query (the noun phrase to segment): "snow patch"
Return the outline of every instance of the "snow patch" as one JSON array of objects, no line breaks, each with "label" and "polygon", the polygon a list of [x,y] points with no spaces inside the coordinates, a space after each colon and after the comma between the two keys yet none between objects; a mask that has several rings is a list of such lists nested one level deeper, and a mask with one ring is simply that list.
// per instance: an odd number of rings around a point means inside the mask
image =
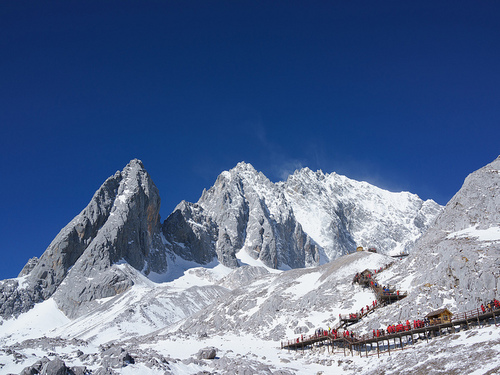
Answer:
[{"label": "snow patch", "polygon": [[487,229],[478,229],[478,226],[474,226],[455,232],[451,233],[447,235],[447,239],[454,239],[472,237],[480,241],[488,242],[493,241],[500,241],[500,227],[494,226]]},{"label": "snow patch", "polygon": [[16,318],[4,320],[2,325],[0,325],[0,343],[7,345],[22,341],[28,338],[44,336],[50,336],[50,331],[71,321],[58,308],[56,302],[51,298],[43,302],[37,304],[29,311],[20,315]]}]

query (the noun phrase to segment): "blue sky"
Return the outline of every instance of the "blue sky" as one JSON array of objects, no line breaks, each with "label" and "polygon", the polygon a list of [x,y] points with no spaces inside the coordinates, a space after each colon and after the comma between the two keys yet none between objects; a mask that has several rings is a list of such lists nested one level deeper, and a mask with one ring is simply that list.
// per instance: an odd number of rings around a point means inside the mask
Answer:
[{"label": "blue sky", "polygon": [[2,208],[0,214],[0,279],[16,276],[30,256],[40,256],[62,227],[84,208],[103,181],[134,158],[141,159],[161,192],[163,221],[181,200],[197,201],[203,189],[211,186],[220,172],[234,167],[239,161],[249,162],[275,182],[302,166],[338,173],[394,191],[409,191],[444,204],[458,191],[467,175],[495,159],[500,153],[500,47],[500,1],[182,1],[17,1],[0,3],[0,139]]}]

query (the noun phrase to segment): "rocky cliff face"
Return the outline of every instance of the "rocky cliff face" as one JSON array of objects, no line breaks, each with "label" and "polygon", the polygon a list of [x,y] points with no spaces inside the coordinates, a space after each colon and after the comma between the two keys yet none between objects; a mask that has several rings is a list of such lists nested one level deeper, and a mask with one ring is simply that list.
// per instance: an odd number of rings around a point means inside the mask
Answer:
[{"label": "rocky cliff face", "polygon": [[[39,259],[31,259],[19,275],[23,281],[23,285],[14,286],[18,281],[14,280],[10,281],[11,286],[2,285],[0,314],[5,315],[18,314],[31,308],[35,303],[55,295],[61,309],[70,316],[76,315],[85,302],[119,293],[131,286],[131,281],[113,265],[124,261],[146,274],[150,272],[164,272],[167,267],[165,246],[161,240],[159,214],[160,200],[157,188],[139,160],[132,160],[122,171],[107,179],[95,194],[87,207],[67,225],[60,232]],[[10,288],[14,293],[7,292],[5,288]]]},{"label": "rocky cliff face", "polygon": [[500,157],[491,163],[469,175],[465,180],[463,186],[448,203],[433,225],[417,242],[413,251],[405,261],[399,262],[387,273],[390,277],[386,279],[386,273],[380,275],[380,281],[409,291],[408,297],[387,309],[386,317],[388,322],[419,316],[430,311],[445,307],[454,313],[475,309],[484,303],[498,297],[500,286]]},{"label": "rocky cliff face", "polygon": [[194,260],[212,260],[215,255],[220,262],[229,267],[238,267],[236,253],[242,249],[255,259],[259,259],[266,265],[272,268],[296,268],[319,264],[319,248],[305,232],[295,218],[292,210],[278,186],[274,184],[261,173],[257,172],[250,164],[240,163],[234,169],[222,173],[217,179],[213,187],[203,193],[197,204],[182,202],[167,219],[163,226],[163,232],[174,252],[183,257],[187,254]]},{"label": "rocky cliff face", "polygon": [[[500,157],[491,163],[469,175],[465,180],[462,187],[446,206],[444,211],[437,219],[435,224],[419,241],[413,257],[409,261],[411,269],[425,269],[429,272],[419,273],[411,284],[416,288],[424,288],[449,291],[447,295],[440,295],[441,299],[453,299],[455,304],[462,310],[475,308],[481,303],[498,296],[497,292],[500,288]],[[439,300],[435,304],[444,302]]]}]

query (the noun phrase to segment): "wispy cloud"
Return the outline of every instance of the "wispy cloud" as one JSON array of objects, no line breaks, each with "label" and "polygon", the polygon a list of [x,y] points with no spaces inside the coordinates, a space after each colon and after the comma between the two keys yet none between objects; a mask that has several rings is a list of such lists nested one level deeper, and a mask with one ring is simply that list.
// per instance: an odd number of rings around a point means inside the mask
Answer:
[{"label": "wispy cloud", "polygon": [[249,129],[252,129],[252,133],[262,154],[259,161],[262,165],[260,166],[267,177],[274,181],[287,179],[289,175],[293,174],[295,170],[300,169],[307,165],[304,159],[299,158],[295,155],[291,156],[286,152],[279,142],[273,141],[270,137],[266,128],[262,121],[247,123]]}]

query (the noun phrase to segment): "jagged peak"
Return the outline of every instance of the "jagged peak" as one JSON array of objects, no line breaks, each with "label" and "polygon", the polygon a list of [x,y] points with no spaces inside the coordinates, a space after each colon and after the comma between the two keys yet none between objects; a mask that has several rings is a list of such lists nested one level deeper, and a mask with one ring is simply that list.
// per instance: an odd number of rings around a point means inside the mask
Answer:
[{"label": "jagged peak", "polygon": [[248,172],[257,173],[256,169],[249,163],[248,163],[244,161],[240,161],[232,170],[231,168],[230,172],[236,172],[244,171]]},{"label": "jagged peak", "polygon": [[132,159],[125,167],[121,172],[117,172],[122,178],[122,182],[118,191],[118,195],[122,194],[126,191],[132,192],[136,192],[141,189],[145,191],[148,196],[151,189],[157,191],[157,189],[149,174],[145,168],[141,160],[137,159]]},{"label": "jagged peak", "polygon": [[303,167],[305,168],[297,169],[292,175],[288,177],[288,180],[296,178],[300,178],[302,177],[313,180],[320,181],[328,178],[346,180],[351,180],[344,176],[337,174],[336,172],[328,173],[323,172],[321,169],[314,171],[307,167]]},{"label": "jagged peak", "polygon": [[144,169],[144,165],[143,165],[142,161],[136,158],[134,158],[126,165],[125,169],[129,169],[133,168],[135,169],[137,168]]},{"label": "jagged peak", "polygon": [[233,168],[228,171],[224,171],[218,176],[217,181],[218,183],[225,181],[229,182],[234,181],[258,181],[266,181],[266,183],[271,183],[269,179],[261,172],[258,171],[249,163],[243,161],[240,162]]},{"label": "jagged peak", "polygon": [[307,183],[312,182],[320,182],[325,180],[332,185],[339,185],[352,188],[353,187],[365,189],[375,192],[379,194],[399,195],[414,199],[417,198],[421,200],[419,196],[416,194],[405,191],[390,191],[379,187],[366,181],[357,180],[335,172],[327,173],[323,172],[321,169],[314,171],[307,167],[297,170],[296,170],[293,175],[289,176],[288,180],[302,180]]},{"label": "jagged peak", "polygon": [[139,173],[144,172],[142,173],[147,173],[143,164],[141,160],[137,159],[132,159],[124,168],[121,173],[123,177],[124,176],[136,175]]}]

